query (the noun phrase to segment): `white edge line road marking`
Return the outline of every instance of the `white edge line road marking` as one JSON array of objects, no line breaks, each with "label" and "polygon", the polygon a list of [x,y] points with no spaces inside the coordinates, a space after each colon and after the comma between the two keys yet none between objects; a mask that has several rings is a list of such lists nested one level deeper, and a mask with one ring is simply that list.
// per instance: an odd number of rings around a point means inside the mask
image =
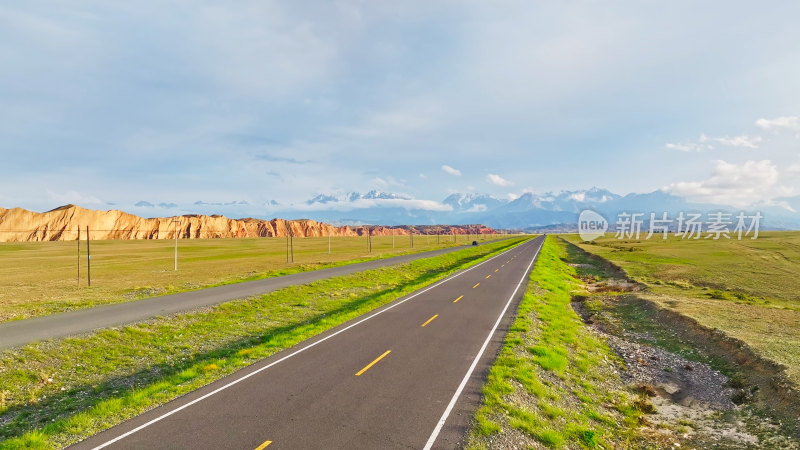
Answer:
[{"label": "white edge line road marking", "polygon": [[374,313],[367,317],[321,339],[291,353],[271,363],[237,379],[215,390],[143,424],[119,436],[93,448],[93,450],[98,450],[104,448],[121,440],[188,407],[193,405],[255,375],[273,366],[307,350],[380,314],[404,303],[428,291],[484,264],[506,253],[518,248],[519,244],[488,259],[450,276],[410,296]]},{"label": "white edge line road marking", "polygon": [[456,403],[487,347],[510,305],[523,283],[528,277],[529,272],[536,259],[544,241],[542,241],[542,245],[540,245],[523,275],[516,288],[508,300],[503,310],[494,325],[468,370],[462,381],[458,387],[451,400],[425,445],[424,450],[430,450],[433,445]]}]

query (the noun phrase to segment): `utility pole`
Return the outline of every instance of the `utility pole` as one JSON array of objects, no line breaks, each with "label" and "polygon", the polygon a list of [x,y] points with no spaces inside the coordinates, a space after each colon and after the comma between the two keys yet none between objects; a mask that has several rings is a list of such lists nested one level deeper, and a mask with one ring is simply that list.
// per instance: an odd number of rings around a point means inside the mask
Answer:
[{"label": "utility pole", "polygon": [[414,246],[414,228],[412,227],[410,227],[410,239],[411,247],[413,250]]},{"label": "utility pole", "polygon": [[81,234],[80,230],[80,226],[77,226],[77,285],[79,288],[80,284],[80,236]]},{"label": "utility pole", "polygon": [[88,285],[90,288],[91,284],[91,274],[90,253],[90,241],[89,228],[90,227],[86,226],[87,246],[87,279]]},{"label": "utility pole", "polygon": [[371,228],[368,226],[366,227],[367,229],[368,245],[369,253],[373,252],[372,251],[371,238]]},{"label": "utility pole", "polygon": [[287,232],[287,263],[293,262],[293,234],[291,229],[290,222],[287,220],[285,224]]},{"label": "utility pole", "polygon": [[328,233],[328,253],[330,256],[331,252],[331,231],[329,228]]},{"label": "utility pole", "polygon": [[175,234],[174,257],[174,271],[177,271],[178,269],[177,265],[178,261],[178,233],[179,235],[178,224],[181,222],[176,218],[174,218],[172,222],[175,226]]}]

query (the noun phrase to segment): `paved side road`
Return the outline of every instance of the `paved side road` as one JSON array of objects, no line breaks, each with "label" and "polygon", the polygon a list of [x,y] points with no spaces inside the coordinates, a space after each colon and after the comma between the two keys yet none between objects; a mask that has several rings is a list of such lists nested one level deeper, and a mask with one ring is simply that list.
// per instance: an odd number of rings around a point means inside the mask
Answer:
[{"label": "paved side road", "polygon": [[470,419],[480,400],[480,389],[516,311],[544,237],[539,237],[342,325],[75,445],[74,449],[172,449],[176,448],[211,449],[419,449],[459,447]]},{"label": "paved side road", "polygon": [[386,266],[402,264],[463,249],[469,246],[458,246],[449,248],[399,256],[264,279],[150,298],[141,300],[102,306],[0,324],[0,350],[15,347],[42,340],[69,336],[104,328],[123,325],[152,318],[219,304],[231,300],[269,293],[289,286],[306,284],[323,279],[341,276]]}]

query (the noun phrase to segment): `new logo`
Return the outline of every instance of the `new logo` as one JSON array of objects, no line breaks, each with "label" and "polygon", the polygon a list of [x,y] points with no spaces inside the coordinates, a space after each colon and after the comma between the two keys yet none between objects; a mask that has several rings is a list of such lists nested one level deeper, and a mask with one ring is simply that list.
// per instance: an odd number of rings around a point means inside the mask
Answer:
[{"label": "new logo", "polygon": [[581,238],[585,241],[591,241],[604,235],[608,228],[608,222],[603,216],[592,210],[582,210],[579,216],[578,223],[578,231]]}]

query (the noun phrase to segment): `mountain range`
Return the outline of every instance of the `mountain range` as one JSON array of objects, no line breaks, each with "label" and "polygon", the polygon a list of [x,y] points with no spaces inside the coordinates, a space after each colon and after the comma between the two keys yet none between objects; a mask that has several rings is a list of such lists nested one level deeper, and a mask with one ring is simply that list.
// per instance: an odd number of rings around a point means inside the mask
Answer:
[{"label": "mountain range", "polygon": [[4,209],[0,207],[0,242],[26,242],[57,241],[83,239],[105,240],[112,239],[130,240],[276,237],[376,236],[395,236],[444,234],[449,235],[495,234],[496,230],[480,225],[458,226],[335,226],[309,219],[291,220],[278,219],[266,220],[249,218],[231,219],[218,215],[203,215],[193,214],[168,217],[144,218],[118,210],[92,210],[69,204],[43,213],[26,210],[21,208]]},{"label": "mountain range", "polygon": [[665,211],[671,219],[681,212],[706,214],[716,212],[730,213],[734,216],[743,211],[750,215],[758,211],[764,216],[760,226],[766,229],[800,229],[800,197],[786,198],[774,203],[753,205],[746,208],[723,205],[696,203],[661,190],[645,193],[632,193],[623,196],[602,188],[592,187],[592,189],[541,193],[526,192],[514,199],[501,198],[475,193],[454,193],[439,202],[417,200],[408,195],[373,190],[366,193],[321,194],[307,200],[300,209],[273,207],[276,216],[291,218],[309,217],[337,224],[376,224],[389,225],[412,224],[484,224],[490,227],[505,229],[542,229],[550,226],[576,224],[579,213],[586,209],[591,209],[603,215],[611,223],[615,222],[619,213],[644,213],[647,219],[652,211],[660,217]]}]

